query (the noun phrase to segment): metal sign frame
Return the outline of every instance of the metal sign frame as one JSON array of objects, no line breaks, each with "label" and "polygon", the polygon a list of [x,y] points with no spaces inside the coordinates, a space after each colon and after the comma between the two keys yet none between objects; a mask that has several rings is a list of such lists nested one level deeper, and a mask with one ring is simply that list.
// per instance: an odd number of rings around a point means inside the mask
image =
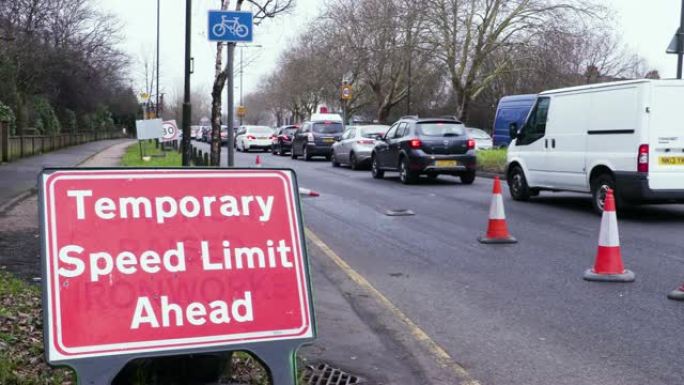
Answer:
[{"label": "metal sign frame", "polygon": [[42,292],[45,358],[50,365],[72,367],[77,373],[78,385],[96,385],[109,384],[128,362],[142,358],[155,358],[204,353],[214,353],[234,351],[247,351],[258,357],[269,372],[272,384],[279,385],[297,385],[296,352],[302,344],[313,342],[317,335],[317,327],[313,301],[312,282],[310,278],[311,269],[307,250],[298,185],[295,171],[291,169],[263,169],[237,168],[229,170],[219,170],[223,172],[263,172],[273,171],[290,173],[295,204],[294,209],[300,236],[298,240],[302,259],[302,273],[308,295],[307,307],[310,321],[311,337],[299,337],[261,342],[244,342],[228,343],[218,346],[183,348],[153,352],[111,354],[100,356],[50,361],[49,355],[50,331],[48,327],[52,313],[48,303],[48,283],[50,279],[47,257],[47,219],[45,215],[45,199],[47,198],[43,179],[54,173],[62,171],[90,172],[109,171],[136,172],[136,171],[185,172],[219,171],[213,168],[50,168],[42,171],[38,176],[38,202],[41,248]]}]

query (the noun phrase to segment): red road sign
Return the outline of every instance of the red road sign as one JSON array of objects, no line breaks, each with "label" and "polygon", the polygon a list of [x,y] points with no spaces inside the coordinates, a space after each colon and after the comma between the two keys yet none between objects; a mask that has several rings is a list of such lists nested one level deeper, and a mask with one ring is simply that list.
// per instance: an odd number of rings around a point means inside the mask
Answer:
[{"label": "red road sign", "polygon": [[164,131],[164,133],[161,139],[162,142],[165,142],[177,140],[179,136],[179,130],[175,120],[168,121],[164,121],[162,124]]},{"label": "red road sign", "polygon": [[294,173],[282,170],[117,170],[46,170],[41,177],[41,205],[44,269],[46,348],[49,362],[71,361],[81,358],[217,347],[277,340],[310,338],[315,336],[307,266]]}]

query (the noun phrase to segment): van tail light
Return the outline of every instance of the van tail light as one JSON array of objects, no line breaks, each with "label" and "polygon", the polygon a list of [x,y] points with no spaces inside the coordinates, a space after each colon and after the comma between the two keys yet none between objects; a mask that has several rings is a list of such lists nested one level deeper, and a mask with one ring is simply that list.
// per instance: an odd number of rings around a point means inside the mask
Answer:
[{"label": "van tail light", "polygon": [[308,133],[307,136],[307,141],[309,142],[313,142],[315,141],[314,136],[312,133]]},{"label": "van tail light", "polygon": [[417,139],[412,139],[409,143],[409,147],[412,149],[419,149],[422,147],[422,143],[421,140]]},{"label": "van tail light", "polygon": [[637,167],[637,171],[643,173],[647,173],[649,170],[649,145],[647,144],[640,145],[638,150]]},{"label": "van tail light", "polygon": [[468,139],[467,142],[467,149],[470,150],[474,150],[476,147],[476,141],[473,139]]},{"label": "van tail light", "polygon": [[252,135],[247,135],[247,140],[255,140],[256,138]]}]

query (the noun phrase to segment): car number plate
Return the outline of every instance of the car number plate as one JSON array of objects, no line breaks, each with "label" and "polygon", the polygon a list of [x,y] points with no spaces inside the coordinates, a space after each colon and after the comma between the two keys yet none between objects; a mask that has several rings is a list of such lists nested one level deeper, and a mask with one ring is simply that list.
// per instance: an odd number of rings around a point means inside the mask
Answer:
[{"label": "car number plate", "polygon": [[323,140],[325,143],[329,143],[334,142],[334,138],[323,138]]},{"label": "car number plate", "polygon": [[439,160],[435,161],[435,166],[438,167],[456,167],[458,166],[458,162],[455,160]]},{"label": "car number plate", "polygon": [[659,158],[659,165],[668,166],[677,166],[684,165],[684,156],[662,156],[660,157]]}]

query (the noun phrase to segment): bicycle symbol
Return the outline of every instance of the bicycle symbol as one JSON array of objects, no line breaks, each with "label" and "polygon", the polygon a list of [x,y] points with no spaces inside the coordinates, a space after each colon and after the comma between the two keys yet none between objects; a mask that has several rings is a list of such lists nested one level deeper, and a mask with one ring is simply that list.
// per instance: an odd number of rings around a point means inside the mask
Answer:
[{"label": "bicycle symbol", "polygon": [[239,17],[235,17],[231,20],[228,16],[222,15],[221,18],[221,23],[213,26],[212,31],[216,37],[221,38],[228,32],[240,38],[243,38],[247,36],[249,32],[248,25],[240,24]]}]

